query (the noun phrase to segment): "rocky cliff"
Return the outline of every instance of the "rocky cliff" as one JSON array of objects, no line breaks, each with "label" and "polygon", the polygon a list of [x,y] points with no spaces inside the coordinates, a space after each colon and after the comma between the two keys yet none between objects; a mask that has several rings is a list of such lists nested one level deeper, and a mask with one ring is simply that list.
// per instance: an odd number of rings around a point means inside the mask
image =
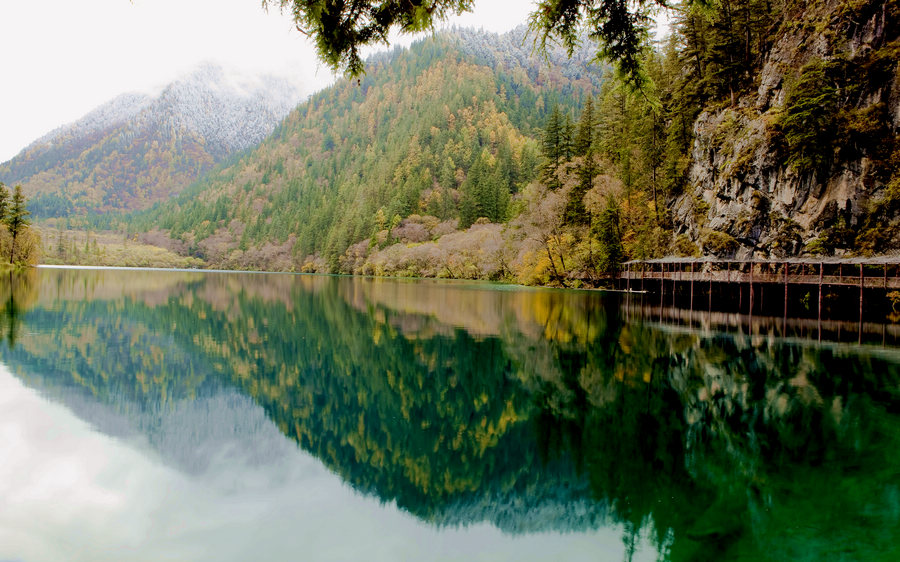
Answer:
[{"label": "rocky cliff", "polygon": [[704,253],[760,257],[804,254],[880,253],[900,249],[900,74],[900,3],[896,0],[801,0],[787,2],[753,87],[731,105],[705,108],[696,121],[688,187],[673,204],[675,224],[703,247]]}]

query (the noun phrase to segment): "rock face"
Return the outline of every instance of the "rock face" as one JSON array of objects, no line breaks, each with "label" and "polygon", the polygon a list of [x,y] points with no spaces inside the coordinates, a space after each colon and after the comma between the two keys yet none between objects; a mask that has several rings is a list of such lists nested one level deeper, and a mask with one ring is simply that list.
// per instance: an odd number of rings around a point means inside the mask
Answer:
[{"label": "rock face", "polygon": [[[900,79],[897,72],[900,49],[900,4],[895,0],[878,1],[812,0],[788,3],[782,23],[763,62],[755,92],[748,92],[731,107],[707,108],[696,121],[688,188],[673,204],[675,223],[708,253],[752,257],[795,255],[806,252],[843,253],[853,250],[865,253],[893,251],[900,246],[896,199],[900,192]],[[816,133],[801,141],[792,138],[790,115],[812,122]]]},{"label": "rock face", "polygon": [[236,153],[256,145],[266,137],[301,98],[300,90],[285,80],[272,77],[250,78],[236,76],[213,64],[205,64],[190,74],[166,86],[157,95],[125,94],[94,110],[75,123],[61,127],[31,144],[12,160],[0,165],[0,180],[9,185],[22,183],[34,215],[47,217],[76,215],[89,211],[125,211],[145,208],[156,202],[171,197],[214,166]]}]

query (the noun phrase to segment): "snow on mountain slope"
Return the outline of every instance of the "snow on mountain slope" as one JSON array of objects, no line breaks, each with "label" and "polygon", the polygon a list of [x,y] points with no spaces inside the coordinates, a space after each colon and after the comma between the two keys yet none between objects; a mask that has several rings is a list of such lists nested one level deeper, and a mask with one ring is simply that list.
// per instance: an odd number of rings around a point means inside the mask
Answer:
[{"label": "snow on mountain slope", "polygon": [[32,201],[31,208],[37,216],[65,216],[92,211],[102,212],[141,209],[175,194],[225,158],[260,143],[301,99],[300,89],[288,80],[271,76],[251,77],[229,71],[207,62],[191,73],[152,93],[131,93],[121,95],[92,111],[74,123],[57,128],[28,146],[14,158],[0,166],[0,180],[10,185],[21,184]]}]

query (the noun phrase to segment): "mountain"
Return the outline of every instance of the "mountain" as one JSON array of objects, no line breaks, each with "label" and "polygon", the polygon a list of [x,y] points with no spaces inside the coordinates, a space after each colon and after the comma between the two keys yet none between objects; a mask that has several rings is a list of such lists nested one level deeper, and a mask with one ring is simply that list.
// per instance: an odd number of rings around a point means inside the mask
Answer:
[{"label": "mountain", "polygon": [[445,31],[405,49],[379,55],[368,62],[366,75],[359,80],[345,81],[316,94],[290,114],[268,139],[231,165],[212,172],[177,198],[136,221],[139,229],[163,228],[209,262],[221,267],[287,269],[306,263],[319,263],[318,269],[338,269],[338,260],[351,245],[397,225],[412,216],[429,216],[446,231],[467,226],[482,216],[496,222],[508,219],[511,197],[535,177],[540,148],[536,140],[555,105],[571,117],[587,97],[597,94],[604,77],[603,67],[588,64],[593,52],[588,44],[568,58],[563,48],[552,50],[547,61],[534,54],[522,28],[504,35],[466,30]]},{"label": "mountain", "polygon": [[198,180],[175,198],[125,220],[111,215],[96,227],[143,232],[144,241],[199,258],[211,267],[508,280],[526,284],[596,285],[627,260],[670,256],[767,257],[888,253],[900,249],[900,0],[731,0],[707,5],[679,3],[669,39],[646,48],[642,67],[651,85],[637,91],[592,61],[597,48],[586,39],[570,58],[563,48],[552,49],[545,60],[534,54],[523,27],[505,35],[455,29],[369,60],[365,77],[336,84],[299,105],[262,143]]},{"label": "mountain", "polygon": [[267,140],[232,164],[205,177],[179,197],[134,221],[138,229],[163,231],[182,249],[216,267],[421,276],[475,277],[561,285],[592,283],[627,260],[673,255],[772,256],[807,254],[884,253],[900,247],[900,83],[896,80],[900,50],[900,1],[731,0],[716,6],[680,5],[670,39],[647,51],[644,68],[655,87],[636,92],[592,62],[593,47],[587,42],[569,58],[559,49],[543,61],[532,53],[523,28],[502,36],[457,29],[370,60],[365,77],[324,90],[297,108]]},{"label": "mountain", "polygon": [[0,166],[0,180],[7,184],[21,184],[30,199],[29,209],[38,217],[66,216],[94,211],[103,213],[148,208],[152,203],[170,198],[210,169],[231,156],[255,145],[267,136],[300,99],[300,91],[286,80],[270,76],[251,78],[237,76],[216,65],[207,63],[153,95],[136,93],[122,95],[99,107],[74,123],[59,128],[32,143],[13,159]]}]

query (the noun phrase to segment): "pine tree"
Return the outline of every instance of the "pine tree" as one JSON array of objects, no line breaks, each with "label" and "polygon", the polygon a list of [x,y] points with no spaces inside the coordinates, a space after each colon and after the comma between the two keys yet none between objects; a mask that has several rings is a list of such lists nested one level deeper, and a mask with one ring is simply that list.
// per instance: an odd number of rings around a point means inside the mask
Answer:
[{"label": "pine tree", "polygon": [[558,106],[554,104],[545,127],[542,145],[543,153],[546,161],[542,169],[542,178],[545,184],[552,189],[558,189],[561,185],[557,176],[557,170],[563,162],[565,137],[564,124]]},{"label": "pine tree", "polygon": [[581,116],[577,125],[573,143],[574,154],[581,158],[578,167],[578,183],[573,187],[565,213],[567,222],[578,224],[586,224],[590,221],[583,202],[584,195],[592,186],[593,179],[599,172],[596,162],[594,144],[597,120],[594,110],[592,98],[588,98]]},{"label": "pine tree", "polygon": [[10,250],[9,264],[13,264],[16,250],[16,242],[19,235],[31,224],[27,217],[30,213],[25,206],[26,202],[21,190],[21,185],[16,185],[11,205],[9,209],[8,214],[4,217],[4,221],[7,227],[12,240]]},{"label": "pine tree", "polygon": [[594,140],[597,121],[594,110],[593,97],[591,96],[587,100],[578,123],[573,143],[573,148],[575,156],[585,156],[592,147]]},{"label": "pine tree", "polygon": [[575,154],[574,148],[575,126],[569,113],[567,113],[563,124],[561,137],[563,161],[566,162],[571,161]]},{"label": "pine tree", "polygon": [[0,221],[5,222],[9,206],[9,201],[10,195],[8,190],[4,184],[0,181]]},{"label": "pine tree", "polygon": [[593,226],[594,233],[597,237],[600,244],[597,262],[597,266],[600,271],[612,273],[620,270],[621,264],[625,257],[620,226],[620,210],[615,200],[610,197],[607,202],[607,207],[600,215],[599,219]]},{"label": "pine tree", "polygon": [[640,142],[643,162],[644,166],[649,172],[652,202],[656,224],[660,225],[659,198],[658,189],[660,181],[660,170],[664,163],[665,153],[665,125],[661,112],[651,109],[643,121]]}]

